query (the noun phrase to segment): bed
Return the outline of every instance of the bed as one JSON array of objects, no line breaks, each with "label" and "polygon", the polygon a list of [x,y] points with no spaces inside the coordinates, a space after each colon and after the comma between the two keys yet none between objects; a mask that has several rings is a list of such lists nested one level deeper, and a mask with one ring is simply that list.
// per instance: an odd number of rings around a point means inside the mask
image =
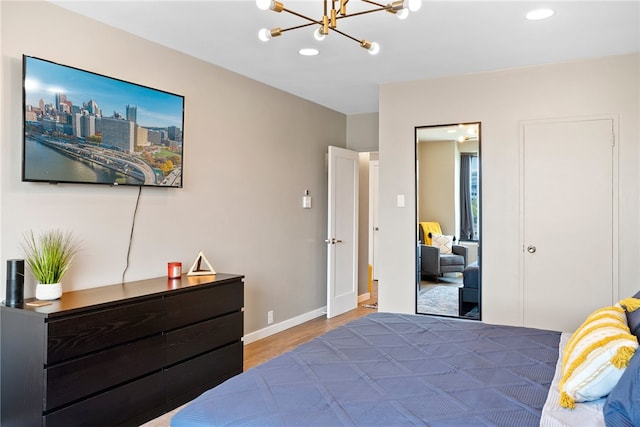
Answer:
[{"label": "bed", "polygon": [[251,369],[206,392],[177,412],[171,419],[171,427],[220,426],[390,426],[415,425],[444,426],[560,426],[575,425],[588,426],[605,425],[602,414],[604,399],[583,405],[577,410],[570,411],[557,405],[557,397],[549,391],[557,388],[559,355],[569,336],[560,332],[519,327],[491,325],[476,321],[407,314],[373,313],[342,326],[267,362]]}]

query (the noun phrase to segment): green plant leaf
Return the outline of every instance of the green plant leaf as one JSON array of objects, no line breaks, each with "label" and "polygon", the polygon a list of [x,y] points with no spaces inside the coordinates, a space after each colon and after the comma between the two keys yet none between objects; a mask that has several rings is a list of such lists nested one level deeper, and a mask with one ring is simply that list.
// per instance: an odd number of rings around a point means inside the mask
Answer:
[{"label": "green plant leaf", "polygon": [[37,281],[42,284],[46,284],[59,283],[70,265],[79,248],[79,243],[76,241],[71,232],[64,232],[58,229],[43,232],[37,239],[34,235],[33,230],[23,234],[24,242],[22,246],[25,256],[25,260]]}]

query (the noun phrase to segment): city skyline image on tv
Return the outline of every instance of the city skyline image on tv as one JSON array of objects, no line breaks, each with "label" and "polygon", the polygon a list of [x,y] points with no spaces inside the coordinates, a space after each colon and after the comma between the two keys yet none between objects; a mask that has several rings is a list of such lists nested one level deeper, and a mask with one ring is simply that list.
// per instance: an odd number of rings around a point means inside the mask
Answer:
[{"label": "city skyline image on tv", "polygon": [[23,100],[24,128],[22,181],[37,181],[55,183],[89,183],[115,185],[182,187],[184,97],[160,90],[37,58],[23,55]]}]

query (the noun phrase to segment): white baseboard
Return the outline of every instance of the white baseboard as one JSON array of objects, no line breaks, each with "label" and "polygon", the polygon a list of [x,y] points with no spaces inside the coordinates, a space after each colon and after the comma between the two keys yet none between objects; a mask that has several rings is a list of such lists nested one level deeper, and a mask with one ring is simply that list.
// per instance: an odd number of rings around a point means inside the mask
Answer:
[{"label": "white baseboard", "polygon": [[245,345],[272,335],[303,323],[321,316],[326,315],[326,306],[325,306],[284,321],[270,325],[260,330],[244,335],[243,340]]},{"label": "white baseboard", "polygon": [[[321,316],[326,315],[326,306],[314,310],[295,317],[269,326],[265,328],[246,334],[243,339],[245,345],[259,340],[280,332]],[[370,299],[370,293],[368,292],[358,296],[358,303],[365,301]]]}]

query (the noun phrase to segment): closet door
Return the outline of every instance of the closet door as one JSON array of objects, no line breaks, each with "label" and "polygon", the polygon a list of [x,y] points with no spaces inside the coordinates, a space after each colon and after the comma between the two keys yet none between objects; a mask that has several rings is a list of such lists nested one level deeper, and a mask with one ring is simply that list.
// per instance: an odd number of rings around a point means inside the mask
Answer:
[{"label": "closet door", "polygon": [[589,313],[595,309],[612,303],[614,284],[614,215],[614,157],[615,143],[613,118],[588,120],[526,123],[522,128],[523,204],[522,310],[524,326],[567,331],[574,331]]}]

